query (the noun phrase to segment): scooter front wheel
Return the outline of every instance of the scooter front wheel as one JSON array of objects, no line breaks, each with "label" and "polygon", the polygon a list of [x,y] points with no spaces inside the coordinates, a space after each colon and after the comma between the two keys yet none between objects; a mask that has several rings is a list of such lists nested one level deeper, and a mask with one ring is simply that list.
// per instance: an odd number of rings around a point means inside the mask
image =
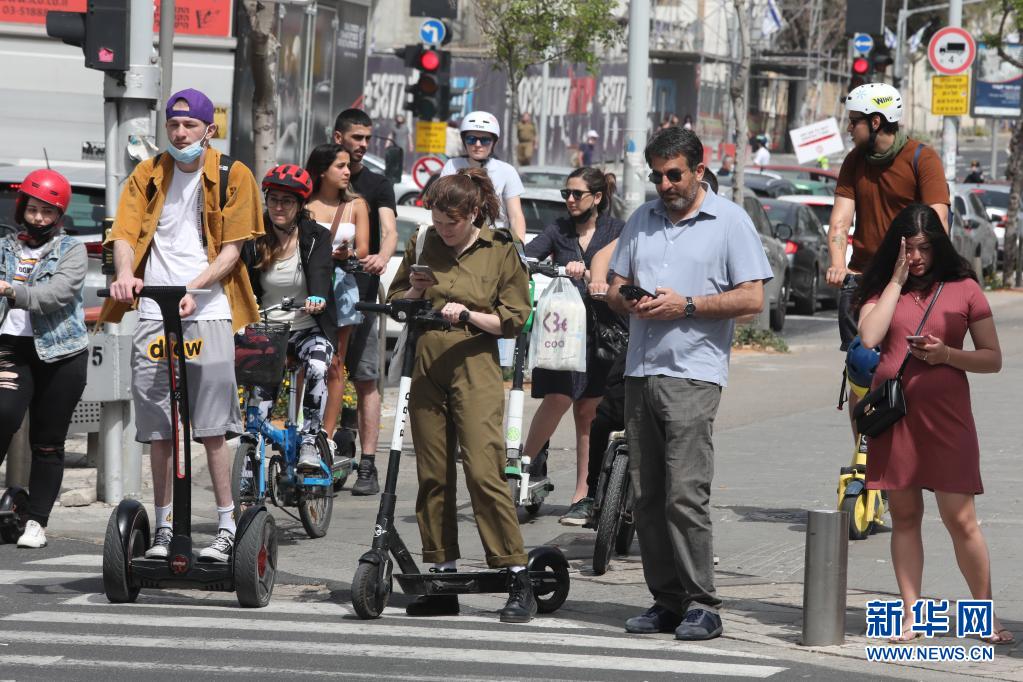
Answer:
[{"label": "scooter front wheel", "polygon": [[566,600],[569,593],[570,583],[568,568],[568,563],[561,551],[555,547],[541,546],[533,549],[529,552],[527,565],[539,613],[552,613],[562,606]]},{"label": "scooter front wheel", "polygon": [[358,616],[363,619],[374,619],[380,617],[389,600],[392,589],[390,573],[390,561],[388,558],[386,567],[367,561],[360,562],[352,582],[352,602]]},{"label": "scooter front wheel", "polygon": [[840,510],[849,513],[849,540],[864,540],[869,536],[873,528],[874,511],[869,502],[869,490],[863,489],[859,495],[847,495],[841,503]]}]

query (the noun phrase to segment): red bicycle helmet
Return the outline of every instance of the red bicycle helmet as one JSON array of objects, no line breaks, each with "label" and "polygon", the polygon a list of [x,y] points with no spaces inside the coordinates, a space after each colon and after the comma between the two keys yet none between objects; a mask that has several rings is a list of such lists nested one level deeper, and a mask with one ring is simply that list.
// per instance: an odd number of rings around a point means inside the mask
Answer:
[{"label": "red bicycle helmet", "polygon": [[24,213],[29,197],[35,198],[58,208],[63,216],[70,203],[72,192],[71,187],[68,181],[61,173],[48,169],[40,169],[31,172],[24,178],[19,189],[19,194],[15,208],[15,217],[18,224],[24,224]]},{"label": "red bicycle helmet", "polygon": [[306,200],[311,196],[313,189],[312,179],[308,172],[300,166],[293,164],[283,164],[275,167],[266,174],[262,182],[262,188],[264,192],[270,189],[278,189],[293,193]]}]

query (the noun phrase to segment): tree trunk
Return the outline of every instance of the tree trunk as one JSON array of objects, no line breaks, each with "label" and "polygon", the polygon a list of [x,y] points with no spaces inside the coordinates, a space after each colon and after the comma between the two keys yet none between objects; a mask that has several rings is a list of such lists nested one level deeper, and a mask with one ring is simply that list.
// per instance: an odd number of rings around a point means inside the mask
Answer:
[{"label": "tree trunk", "polygon": [[1019,286],[1023,285],[1020,279],[1020,266],[1017,242],[1019,235],[1018,219],[1020,206],[1020,193],[1023,189],[1023,115],[1016,122],[1010,144],[1010,154],[1007,165],[1006,174],[1011,182],[1005,226],[1003,272],[1003,286]]},{"label": "tree trunk", "polygon": [[739,49],[739,62],[735,70],[730,90],[736,135],[736,146],[733,180],[732,200],[740,206],[743,206],[744,171],[748,130],[748,85],[751,59],[750,48],[749,0],[733,0],[737,18]]},{"label": "tree trunk", "polygon": [[277,83],[279,42],[273,30],[278,6],[275,2],[263,2],[259,0],[244,0],[243,4],[250,24],[250,62],[255,86],[252,113],[252,126],[254,138],[254,173],[259,177],[276,165],[277,117]]},{"label": "tree trunk", "polygon": [[517,124],[519,116],[518,92],[522,79],[513,75],[510,65],[508,65],[509,109],[511,114],[509,121],[509,130],[504,132],[505,139],[509,140],[508,157],[508,163],[516,165],[516,146],[519,142],[517,134]]}]

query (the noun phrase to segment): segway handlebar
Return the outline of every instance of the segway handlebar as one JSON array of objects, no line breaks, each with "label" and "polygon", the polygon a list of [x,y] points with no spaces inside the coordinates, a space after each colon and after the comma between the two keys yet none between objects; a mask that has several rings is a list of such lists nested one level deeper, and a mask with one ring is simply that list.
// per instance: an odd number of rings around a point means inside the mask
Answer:
[{"label": "segway handlebar", "polygon": [[[136,294],[136,298],[156,298],[161,296],[174,295],[181,297],[187,294],[197,295],[210,293],[211,289],[190,289],[183,286],[143,286],[141,290]],[[97,291],[98,298],[110,298],[110,288],[102,288]]]},{"label": "segway handlebar", "polygon": [[424,327],[449,330],[452,324],[444,319],[440,312],[430,309],[430,301],[422,299],[395,299],[389,304],[382,304],[366,302],[357,302],[355,306],[356,310],[367,313],[384,314],[400,323],[407,323],[411,322]]}]

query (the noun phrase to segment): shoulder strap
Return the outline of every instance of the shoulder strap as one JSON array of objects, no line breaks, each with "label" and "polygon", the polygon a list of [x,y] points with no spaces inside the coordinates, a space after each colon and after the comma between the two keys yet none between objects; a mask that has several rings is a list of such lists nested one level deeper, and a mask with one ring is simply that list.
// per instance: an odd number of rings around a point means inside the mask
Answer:
[{"label": "shoulder strap", "polygon": [[[918,326],[914,335],[920,335],[921,332],[940,294],[944,284],[944,282],[940,282],[936,291],[931,301],[926,309],[923,317]],[[905,357],[899,369],[895,378],[900,379],[911,355],[911,351],[907,350]]]},{"label": "shoulder strap", "polygon": [[333,240],[336,234],[337,229],[343,217],[344,204],[339,203],[331,223],[330,232],[331,239],[333,245]]},{"label": "shoulder strap", "polygon": [[[149,182],[146,189],[146,196],[147,202],[151,201],[155,195],[156,188]],[[164,154],[164,152],[160,152],[153,157],[153,168],[155,169],[157,165],[159,165]]]},{"label": "shoulder strap", "polygon": [[918,143],[918,145],[914,152],[913,165],[914,177],[918,182],[918,172],[919,160],[923,149],[926,145],[922,143]]},{"label": "shoulder strap", "polygon": [[233,158],[226,154],[221,154],[219,168],[219,206],[222,211],[227,202],[227,192],[230,170],[234,162]]},{"label": "shoulder strap", "polygon": [[415,251],[416,258],[414,262],[418,263],[420,259],[425,246],[425,236],[430,226],[426,224],[420,224],[418,228]]}]

